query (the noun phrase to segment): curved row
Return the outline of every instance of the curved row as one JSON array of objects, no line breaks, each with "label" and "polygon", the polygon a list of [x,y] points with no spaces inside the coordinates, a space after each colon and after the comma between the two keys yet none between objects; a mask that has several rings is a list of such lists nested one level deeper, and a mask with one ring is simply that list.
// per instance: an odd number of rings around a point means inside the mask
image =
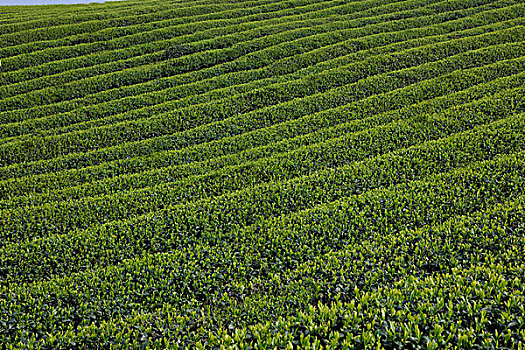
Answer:
[{"label": "curved row", "polygon": [[[256,160],[332,138],[339,137],[349,132],[354,132],[405,119],[416,118],[421,113],[437,113],[455,105],[467,103],[498,90],[522,86],[525,78],[523,71],[525,60],[519,59],[464,71],[460,71],[416,84],[388,93],[325,111],[256,131],[219,141],[148,157],[132,157],[118,162],[106,163],[98,166],[14,179],[0,183],[2,198],[0,208],[16,207],[26,205],[40,205],[47,201],[72,200],[125,190],[136,189],[166,183],[173,187],[173,182],[179,181],[189,176],[194,176]],[[358,115],[371,115],[361,120]],[[496,78],[510,74],[507,78]],[[484,82],[477,86],[471,85]]]},{"label": "curved row", "polygon": [[[489,32],[495,32],[510,27],[520,31],[519,25],[523,24],[522,18],[515,18],[510,20],[458,32],[458,21],[422,28],[421,31],[413,29],[384,35],[374,35],[356,40],[352,40],[293,56],[285,62],[277,62],[261,69],[220,75],[216,78],[182,85],[120,100],[107,102],[46,118],[40,118],[0,125],[0,134],[2,143],[14,141],[14,136],[31,133],[38,130],[40,135],[61,133],[75,129],[81,130],[105,124],[111,124],[125,120],[139,118],[144,115],[152,115],[198,103],[203,100],[213,99],[213,102],[220,100],[221,93],[234,99],[242,90],[233,96],[228,92],[238,87],[243,89],[248,86],[245,82],[259,86],[277,83],[277,79],[283,82],[288,82],[306,75],[310,71],[317,73],[335,66],[343,66],[351,62],[362,61],[377,55],[385,55],[391,52],[398,53],[419,46],[427,46],[451,39],[449,34],[435,35],[418,39],[421,35],[454,29],[457,37],[474,36]],[[356,47],[359,51],[340,56],[342,47]],[[307,68],[291,74],[285,74],[294,71],[308,64]],[[472,17],[463,23],[473,24]],[[387,39],[391,44],[382,46]],[[519,11],[512,11],[513,15],[517,15]],[[215,83],[219,89],[213,90]],[[220,88],[227,84],[229,88]],[[90,122],[81,122],[87,118]],[[202,90],[207,92],[199,95]],[[104,118],[96,117],[103,114]],[[241,86],[235,85],[237,81]]]},{"label": "curved row", "polygon": [[[125,87],[120,86],[118,89],[109,89],[109,94],[105,93],[101,93],[94,95],[88,95],[88,99],[76,99],[74,104],[70,104],[66,101],[61,103],[27,110],[12,111],[7,114],[3,112],[4,117],[2,119],[6,117],[13,121],[13,116],[18,120],[22,118],[26,119],[30,116],[35,117],[42,117],[41,111],[49,110],[46,114],[50,113],[55,114],[59,112],[64,111],[64,107],[68,109],[77,107],[84,105],[87,101],[90,105],[95,102],[99,103],[113,99],[120,98],[131,95],[136,95],[151,91],[168,88],[174,85],[185,84],[214,76],[219,76],[232,71],[231,68],[235,68],[240,62],[233,61],[232,63],[223,64],[211,69],[207,69],[182,75],[166,78],[158,79],[153,82]],[[522,13],[523,9],[518,4],[518,7],[513,6],[499,10],[483,11],[481,17],[474,16],[473,18],[466,17],[472,22],[471,26],[481,25],[488,21],[498,20],[502,16],[512,16],[508,18],[513,18],[514,13]],[[414,28],[414,24],[424,25],[426,24],[417,21],[412,24],[408,22],[409,26],[401,26],[398,30],[405,30],[410,28]],[[369,31],[355,33],[352,37],[356,38],[363,35],[369,35]],[[263,50],[265,52],[272,55],[274,64],[276,59],[275,54]],[[304,51],[303,39],[298,41]],[[245,67],[242,69],[252,69],[255,67]],[[278,45],[277,49],[283,50]],[[429,26],[435,23],[430,22]],[[378,31],[371,31],[371,34]],[[464,25],[469,26],[468,22]],[[456,22],[453,20],[451,24]],[[228,69],[223,69],[232,66]]]}]

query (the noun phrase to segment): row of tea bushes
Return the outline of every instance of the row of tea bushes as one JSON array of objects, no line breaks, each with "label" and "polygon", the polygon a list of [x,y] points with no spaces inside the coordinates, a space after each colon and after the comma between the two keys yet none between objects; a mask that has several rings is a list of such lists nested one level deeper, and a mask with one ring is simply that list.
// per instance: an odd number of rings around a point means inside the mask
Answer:
[{"label": "row of tea bushes", "polygon": [[130,0],[110,4],[36,7],[1,7],[0,38],[7,43],[0,51],[4,65],[0,77],[0,342],[5,349],[519,349],[525,341],[524,255],[525,245],[525,4],[517,0],[401,0],[329,1]]},{"label": "row of tea bushes", "polygon": [[[448,75],[415,84],[384,94],[377,95],[343,106],[250,132],[208,143],[198,144],[193,147],[144,156],[126,157],[118,162],[100,152],[96,153],[98,161],[94,162],[82,154],[40,162],[36,172],[38,176],[26,176],[28,168],[20,166],[6,167],[5,177],[13,179],[1,182],[2,193],[8,198],[29,192],[42,192],[44,188],[52,190],[71,184],[89,182],[100,179],[174,165],[189,165],[193,162],[197,162],[246,151],[250,148],[273,144],[291,138],[350,121],[350,130],[358,131],[365,125],[376,126],[389,121],[405,118],[416,118],[418,114],[431,111],[438,112],[444,108],[492,94],[500,89],[518,87],[523,84],[523,58],[505,61],[483,67],[454,72]],[[138,154],[137,150],[125,145],[111,150],[110,155]],[[155,150],[154,144],[141,142],[141,149]],[[359,120],[362,115],[374,115],[379,113],[381,115],[364,119],[362,124]],[[421,102],[438,96],[442,97],[428,103]],[[381,114],[393,110],[401,108],[400,112]],[[453,94],[462,89],[467,89],[461,93]],[[497,79],[502,75],[507,78]]]},{"label": "row of tea bushes", "polygon": [[[101,105],[99,112],[96,105],[83,113],[81,109],[79,114],[86,113],[95,116],[104,110],[112,111],[137,108],[134,104],[138,99],[134,96],[139,96],[152,90],[167,90],[174,86],[191,83],[197,80],[204,79],[210,75],[203,75],[204,71],[196,71],[128,87],[122,87],[93,95],[89,95],[89,99],[79,99],[61,102],[51,105],[0,113],[1,118],[6,122],[11,122],[34,118],[40,118],[50,114],[54,114],[75,108],[86,106],[86,100],[90,104],[96,104],[109,102],[113,99],[120,98],[109,106]],[[293,72],[300,68],[317,63],[326,56],[325,50],[329,54],[327,60],[359,49],[371,49],[375,46],[388,43],[401,41],[401,45],[405,44],[408,39],[421,37],[411,25],[409,28],[398,32],[379,34],[368,36],[372,41],[364,40],[367,36],[348,40],[325,47],[296,55],[269,64],[266,68],[273,77],[276,71],[282,74]],[[515,17],[524,11],[518,5],[490,11],[484,11],[479,14],[453,20],[423,28],[421,35],[448,33],[455,30],[455,37],[464,36],[459,30],[465,28],[473,28],[505,19],[517,18]],[[236,80],[231,81],[230,74],[225,74],[224,69],[230,64],[226,63],[209,69],[213,75],[219,74],[217,78],[227,77],[227,86],[237,83]],[[259,79],[262,72],[252,70],[255,75],[248,75],[243,82]],[[127,95],[131,105],[125,105],[121,99]],[[488,31],[497,30],[498,26],[490,25]],[[161,102],[164,95],[159,93],[157,97]],[[305,57],[306,61],[302,62],[299,58]],[[151,98],[148,94],[147,100],[150,104]],[[210,80],[206,80],[206,86],[210,84]],[[214,89],[214,85],[210,85],[210,89]],[[513,20],[510,25],[514,24]],[[243,74],[242,70],[239,74]],[[119,107],[122,103],[123,107]]]},{"label": "row of tea bushes", "polygon": [[[389,275],[395,271],[402,276],[407,272],[405,259],[390,260],[395,266],[378,271],[369,264],[370,258],[362,251],[351,261],[345,260],[348,271],[333,264],[314,264],[321,257],[339,256],[329,251],[355,245],[363,246],[363,240],[393,236],[401,230],[419,230],[419,225],[434,225],[449,218],[495,205],[506,198],[523,195],[523,153],[473,165],[469,167],[389,189],[373,190],[287,217],[278,217],[229,235],[226,227],[213,228],[214,235],[205,234],[212,226],[200,227],[185,221],[179,213],[169,212],[149,218],[144,228],[131,223],[114,227],[99,227],[109,230],[106,234],[85,236],[73,244],[72,261],[59,254],[50,255],[66,264],[72,264],[82,255],[83,261],[70,268],[81,271],[91,261],[99,266],[112,265],[123,257],[142,256],[144,248],[134,253],[130,243],[138,247],[158,234],[169,235],[169,240],[163,239],[162,247],[151,245],[153,249],[174,249],[170,255],[152,256],[129,260],[124,266],[91,270],[89,275],[77,274],[44,283],[21,286],[4,294],[10,300],[17,300],[15,309],[4,309],[14,304],[3,302],[4,312],[9,312],[20,331],[6,336],[12,339],[27,332],[39,338],[54,328],[59,319],[68,319],[69,331],[90,325],[92,318],[120,318],[137,310],[146,311],[161,307],[183,311],[198,308],[204,314],[206,305],[217,305],[205,312],[214,319],[208,312],[217,312],[216,317],[221,317],[220,308],[244,307],[235,302],[236,298],[249,299],[263,293],[271,297],[265,304],[286,299],[300,307],[319,299],[323,289],[315,288],[317,279],[326,280],[322,272],[309,271],[304,277],[311,279],[297,284],[298,276],[287,276],[286,270],[293,275],[300,275],[305,266],[321,268],[330,276],[340,271],[350,278],[353,271],[358,279],[353,282],[355,288],[339,296],[354,299],[359,290],[371,288],[383,278],[389,284]],[[92,253],[88,261],[86,254],[79,255],[75,253],[82,245]],[[50,250],[50,245],[34,245],[31,250]],[[46,264],[31,264],[50,269],[54,264],[45,260]],[[511,307],[520,307],[520,296],[512,302]],[[142,236],[147,227],[160,230]],[[200,239],[186,224],[204,234]],[[225,253],[232,247],[238,249],[237,254]],[[184,249],[192,246],[194,242],[202,247],[189,250]],[[244,278],[244,284],[235,284],[235,278]],[[332,283],[346,284],[344,279],[334,279]],[[29,315],[22,310],[43,310]],[[519,251],[511,248],[515,259],[519,257]],[[412,254],[426,254],[417,248]],[[415,264],[424,270],[424,266],[416,260]],[[350,248],[338,254],[343,257]],[[256,287],[259,279],[266,282]],[[272,309],[265,308],[265,314],[271,313]],[[517,228],[523,223],[517,218]],[[379,254],[372,249],[368,254]],[[177,228],[187,227],[181,233]],[[65,267],[56,264],[58,270]],[[491,319],[499,315],[490,314]]]},{"label": "row of tea bushes", "polygon": [[[10,181],[0,182],[4,195],[0,201],[0,208],[11,208],[27,205],[37,205],[52,201],[72,200],[125,190],[142,188],[165,182],[171,184],[187,177],[206,173],[256,160],[334,138],[340,137],[350,132],[356,132],[394,121],[410,118],[423,120],[419,114],[442,112],[448,107],[468,102],[498,88],[509,88],[522,86],[525,75],[521,74],[497,80],[493,83],[486,83],[451,95],[450,92],[472,84],[477,79],[484,82],[482,70],[475,68],[474,72],[462,71],[450,77],[442,77],[438,84],[429,84],[438,95],[448,91],[447,95],[368,117],[337,124],[335,119],[332,126],[328,126],[328,114],[341,116],[355,111],[355,106],[347,106],[309,116],[309,120],[296,121],[260,130],[256,136],[241,135],[233,140],[224,140],[164,154],[158,154],[150,158],[129,158],[122,162],[71,171],[47,174],[36,177],[19,178]],[[403,102],[398,93],[395,107]],[[314,123],[320,119],[325,123],[318,126]],[[410,87],[421,92],[420,85]],[[513,65],[513,70],[520,71],[520,66]],[[500,64],[498,73],[505,73]],[[415,103],[414,99],[405,102]],[[44,189],[49,192],[40,194]],[[322,129],[316,131],[317,126]]]},{"label": "row of tea bushes", "polygon": [[[257,68],[266,62],[300,52],[343,40],[357,37],[367,33],[378,33],[406,29],[412,21],[417,26],[433,24],[440,20],[454,19],[482,11],[483,7],[466,10],[460,9],[438,15],[429,16],[416,22],[410,18],[410,12],[399,16],[401,19],[394,20],[393,15],[382,15],[347,21],[332,29],[330,25],[288,31],[284,36],[275,35],[221,49],[192,54],[157,64],[134,68],[108,74],[102,77],[94,77],[53,88],[48,88],[2,100],[0,104],[0,111],[7,111],[39,105],[43,105],[81,97],[108,89],[137,84],[160,78],[211,67],[221,63],[232,62],[230,69],[236,71]],[[465,1],[458,2],[459,9],[465,6]],[[486,5],[490,8],[499,6],[495,5]],[[434,13],[440,9],[435,9],[430,13]],[[281,44],[290,40],[289,44]],[[282,45],[274,49],[276,44]],[[473,2],[482,0],[469,0]]]},{"label": "row of tea bushes", "polygon": [[[215,101],[228,96],[232,99],[238,95],[256,88],[280,82],[289,84],[292,79],[306,76],[309,70],[302,73],[288,74],[277,78],[272,65],[263,72],[259,70],[255,72],[243,72],[228,74],[224,78],[183,85],[153,93],[141,95],[123,100],[113,101],[78,110],[64,114],[55,115],[50,118],[41,118],[0,125],[0,136],[12,142],[15,136],[22,134],[30,134],[38,130],[40,136],[49,135],[96,127],[165,112],[212,100]],[[331,65],[324,61],[322,70],[316,70],[316,74],[336,66],[341,66],[343,61],[350,63],[360,60],[368,62],[367,57],[387,54],[391,50],[395,51],[394,57],[402,56],[404,51],[400,52],[395,50],[400,47],[396,45],[389,45],[376,51],[370,50],[370,46],[366,45],[369,49],[359,51],[354,54],[340,57]],[[442,40],[448,40],[448,35],[434,36],[429,40],[410,40],[400,32],[399,38],[404,40],[401,47],[413,47],[434,45]],[[491,32],[500,26],[488,25],[468,31],[475,35],[486,30]],[[292,63],[287,66],[287,71],[300,68],[303,64],[297,54]],[[504,27],[517,25],[520,21],[513,20],[499,23]],[[210,90],[217,87],[216,83],[229,88],[222,88],[218,90]],[[383,42],[384,38],[375,38],[379,42]],[[309,54],[307,64],[312,64]],[[248,81],[249,84],[234,85]],[[431,27],[427,28],[434,32],[435,28]],[[314,50],[318,55],[320,50]],[[154,105],[151,107],[142,107],[148,105]],[[204,91],[208,93],[198,95]],[[358,41],[351,44],[360,44]],[[409,51],[408,54],[417,54]],[[117,113],[124,110],[126,113]],[[168,97],[170,102],[165,102]]]}]

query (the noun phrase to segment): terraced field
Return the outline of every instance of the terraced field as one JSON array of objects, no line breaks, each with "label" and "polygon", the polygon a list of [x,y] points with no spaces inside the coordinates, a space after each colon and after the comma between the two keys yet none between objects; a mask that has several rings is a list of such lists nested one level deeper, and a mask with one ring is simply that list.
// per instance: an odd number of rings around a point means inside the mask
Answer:
[{"label": "terraced field", "polygon": [[521,0],[234,0],[131,0],[104,4],[64,6],[0,7],[0,349],[525,349],[525,3]]}]

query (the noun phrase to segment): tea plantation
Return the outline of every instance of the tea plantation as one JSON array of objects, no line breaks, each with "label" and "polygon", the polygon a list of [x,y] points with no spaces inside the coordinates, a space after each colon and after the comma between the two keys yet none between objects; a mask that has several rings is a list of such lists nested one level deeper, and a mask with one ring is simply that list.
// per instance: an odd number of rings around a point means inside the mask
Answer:
[{"label": "tea plantation", "polygon": [[525,349],[525,1],[517,0],[130,0],[102,4],[0,7],[0,349]]}]

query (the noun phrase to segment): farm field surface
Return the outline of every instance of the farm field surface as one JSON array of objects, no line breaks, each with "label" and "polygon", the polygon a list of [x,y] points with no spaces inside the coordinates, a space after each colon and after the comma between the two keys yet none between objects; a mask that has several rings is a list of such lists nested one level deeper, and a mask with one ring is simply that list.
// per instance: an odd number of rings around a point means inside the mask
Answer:
[{"label": "farm field surface", "polygon": [[27,6],[0,6],[0,349],[525,349],[525,1],[519,0],[130,0],[87,5]]},{"label": "farm field surface", "polygon": [[99,3],[103,3],[107,1],[126,1],[124,0],[0,0],[0,6],[12,6],[25,5],[23,6],[30,5],[51,5],[60,4],[64,5],[75,4],[84,4]]}]

